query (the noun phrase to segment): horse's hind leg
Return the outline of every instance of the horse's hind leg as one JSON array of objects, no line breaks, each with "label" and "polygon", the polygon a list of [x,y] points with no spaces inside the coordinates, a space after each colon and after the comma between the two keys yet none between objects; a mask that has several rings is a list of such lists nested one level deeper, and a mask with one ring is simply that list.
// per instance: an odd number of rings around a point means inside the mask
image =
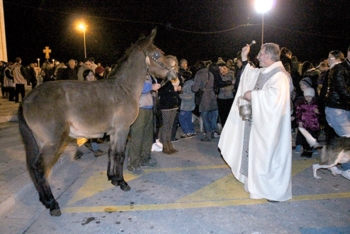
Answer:
[{"label": "horse's hind leg", "polygon": [[67,129],[63,129],[61,139],[58,139],[54,144],[54,141],[49,145],[39,148],[36,140],[23,115],[22,105],[20,106],[18,114],[20,132],[22,137],[25,148],[26,154],[26,161],[29,173],[34,184],[39,194],[39,198],[42,203],[46,208],[50,209],[50,214],[53,216],[57,216],[61,215],[60,207],[59,206],[53,195],[48,182],[45,175],[45,166],[44,157],[49,155],[53,155],[58,152],[68,135]]},{"label": "horse's hind leg", "polygon": [[55,199],[50,188],[50,186],[46,178],[45,173],[45,167],[44,163],[43,156],[42,154],[32,155],[28,151],[27,154],[27,165],[29,172],[29,173],[36,188],[39,194],[39,199],[42,203],[47,209],[50,209],[50,214],[53,216],[60,216],[61,214],[60,208],[59,205]]}]

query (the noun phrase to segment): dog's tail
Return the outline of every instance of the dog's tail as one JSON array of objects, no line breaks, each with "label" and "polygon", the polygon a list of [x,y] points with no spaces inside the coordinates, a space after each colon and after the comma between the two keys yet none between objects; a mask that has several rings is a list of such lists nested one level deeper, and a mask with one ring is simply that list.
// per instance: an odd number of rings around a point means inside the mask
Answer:
[{"label": "dog's tail", "polygon": [[298,128],[299,130],[306,139],[308,143],[311,146],[309,147],[319,148],[317,147],[322,147],[322,145],[318,142],[317,141],[305,128],[299,127]]}]

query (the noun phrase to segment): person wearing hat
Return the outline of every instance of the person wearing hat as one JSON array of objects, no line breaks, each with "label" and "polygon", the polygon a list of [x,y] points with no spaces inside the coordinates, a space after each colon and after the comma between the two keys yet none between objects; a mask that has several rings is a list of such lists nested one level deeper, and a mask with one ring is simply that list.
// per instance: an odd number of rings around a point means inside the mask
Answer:
[{"label": "person wearing hat", "polygon": [[[295,109],[298,102],[300,101],[304,101],[304,90],[308,88],[312,88],[313,89],[312,85],[312,81],[311,78],[307,77],[304,77],[299,83],[300,91],[296,93],[296,96],[294,102],[294,109]],[[303,143],[302,138],[298,137],[298,135],[297,134],[295,141],[295,152],[298,153],[300,152],[302,144]],[[296,116],[296,112],[295,110],[292,114],[292,117],[294,117],[294,121],[297,128],[298,124],[295,121]]]},{"label": "person wearing hat", "polygon": [[303,77],[305,78],[302,78],[299,82],[300,91],[296,93],[296,96],[294,102],[295,103],[299,100],[304,98],[303,91],[304,89],[309,88],[313,88],[312,83],[312,82],[311,78],[307,77]]},{"label": "person wearing hat", "polygon": [[97,80],[101,80],[104,79],[104,74],[105,70],[102,66],[98,66],[97,68],[96,66],[95,72],[95,76]]},{"label": "person wearing hat", "polygon": [[[304,97],[303,99],[297,101],[295,105],[296,118],[296,122],[298,127],[302,127],[306,129],[315,139],[318,139],[320,132],[319,116],[320,112],[319,111],[319,107],[315,99],[315,90],[310,87],[303,89],[303,93]],[[303,152],[300,157],[308,157],[308,158],[312,157],[313,149],[309,145],[304,136],[303,136],[299,130],[296,137],[296,141],[303,147]]]}]

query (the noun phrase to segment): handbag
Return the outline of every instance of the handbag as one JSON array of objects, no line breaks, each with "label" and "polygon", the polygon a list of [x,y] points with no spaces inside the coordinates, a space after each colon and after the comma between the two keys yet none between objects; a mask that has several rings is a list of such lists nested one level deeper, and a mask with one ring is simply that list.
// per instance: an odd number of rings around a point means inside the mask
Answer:
[{"label": "handbag", "polygon": [[195,103],[196,105],[200,105],[204,91],[205,90],[200,89],[196,92],[195,97]]},{"label": "handbag", "polygon": [[199,89],[195,94],[195,103],[196,105],[200,105],[204,92],[204,91],[208,83],[209,79],[209,71],[208,73],[208,78],[206,82],[206,84],[204,88],[204,89]]}]

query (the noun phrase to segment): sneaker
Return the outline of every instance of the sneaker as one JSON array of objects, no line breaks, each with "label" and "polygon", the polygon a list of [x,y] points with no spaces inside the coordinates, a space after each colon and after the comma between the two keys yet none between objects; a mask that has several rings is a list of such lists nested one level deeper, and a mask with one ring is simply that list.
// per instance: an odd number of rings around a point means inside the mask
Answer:
[{"label": "sneaker", "polygon": [[220,133],[219,133],[215,131],[216,132],[212,132],[211,137],[214,138],[219,138],[220,137]]},{"label": "sneaker", "polygon": [[197,133],[186,133],[188,134],[184,134],[179,138],[187,139],[191,138],[197,135],[195,134]]},{"label": "sneaker", "polygon": [[145,161],[141,162],[141,168],[144,167],[155,167],[157,164],[156,160],[152,158],[151,158],[147,161]]},{"label": "sneaker", "polygon": [[130,166],[127,166],[128,171],[132,174],[137,175],[143,175],[145,172],[140,168],[142,167],[136,167],[136,168],[132,166],[128,165]]},{"label": "sneaker", "polygon": [[103,151],[102,151],[98,149],[99,150],[93,151],[94,156],[97,157],[101,156],[107,153]]},{"label": "sneaker", "polygon": [[350,180],[350,169],[343,171],[341,174],[343,177],[349,180]]},{"label": "sneaker", "polygon": [[300,153],[301,149],[301,145],[296,145],[295,149],[295,153]]},{"label": "sneaker", "polygon": [[173,138],[172,137],[171,142],[176,142],[180,140],[177,138]]}]

